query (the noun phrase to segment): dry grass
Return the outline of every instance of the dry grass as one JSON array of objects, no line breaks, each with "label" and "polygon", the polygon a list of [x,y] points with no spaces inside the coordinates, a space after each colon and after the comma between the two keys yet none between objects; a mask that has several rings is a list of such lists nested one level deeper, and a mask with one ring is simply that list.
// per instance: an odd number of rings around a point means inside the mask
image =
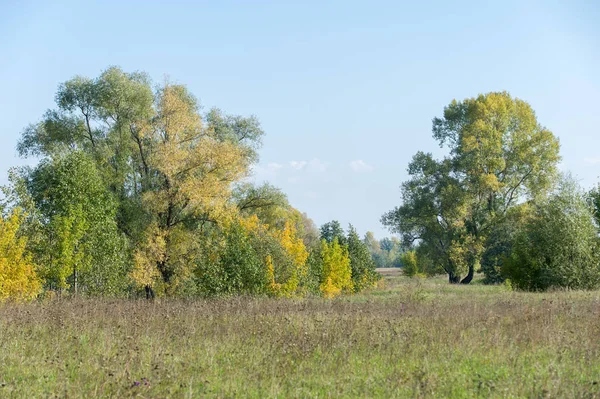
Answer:
[{"label": "dry grass", "polygon": [[387,276],[387,287],[357,296],[328,301],[323,299],[277,300],[262,298],[235,298],[205,301],[133,301],[77,300],[0,307],[0,397],[153,397],[466,397],[600,397],[600,292],[560,292],[548,294],[513,293],[499,287],[471,286],[450,286],[443,280],[409,280],[396,276]]}]

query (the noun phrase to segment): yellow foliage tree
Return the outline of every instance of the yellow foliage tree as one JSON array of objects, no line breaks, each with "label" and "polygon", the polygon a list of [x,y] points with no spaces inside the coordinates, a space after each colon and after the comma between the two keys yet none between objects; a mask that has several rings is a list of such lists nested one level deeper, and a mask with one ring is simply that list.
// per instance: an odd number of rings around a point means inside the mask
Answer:
[{"label": "yellow foliage tree", "polygon": [[[250,215],[252,216],[239,218],[238,223],[249,233],[257,237],[259,242],[263,243],[274,239],[278,246],[282,249],[285,261],[280,257],[273,256],[273,248],[269,249],[268,245],[259,245],[258,251],[262,253],[269,283],[268,291],[277,296],[292,296],[298,293],[300,282],[303,277],[305,277],[308,271],[307,266],[307,261],[309,254],[304,244],[303,240],[299,237],[295,224],[288,221],[285,222],[283,229],[279,230],[277,228],[263,224],[256,215]],[[287,269],[285,273],[277,273],[284,264],[289,266],[290,262],[292,266],[292,270]],[[281,275],[285,275],[285,278],[278,278],[285,281],[277,281],[276,275]]]},{"label": "yellow foliage tree", "polygon": [[146,289],[146,293],[149,298],[154,296],[153,288],[160,277],[159,271],[157,267],[157,262],[165,262],[166,244],[164,235],[156,225],[149,227],[146,233],[146,238],[134,253],[134,266],[130,276],[136,284]]},{"label": "yellow foliage tree", "polygon": [[252,215],[248,217],[240,217],[238,221],[238,222],[246,231],[253,232],[258,232],[261,228],[265,228],[265,226],[261,223],[256,215]]},{"label": "yellow foliage tree", "polygon": [[307,262],[309,254],[302,239],[298,235],[295,225],[286,220],[283,230],[275,231],[274,235],[278,240],[280,244],[292,261],[294,268],[293,272],[290,278],[281,285],[281,294],[287,296],[293,295],[297,292],[300,281],[308,273]]},{"label": "yellow foliage tree", "polygon": [[248,163],[244,148],[231,140],[224,140],[215,129],[203,126],[194,97],[182,86],[166,84],[157,95],[157,116],[149,123],[139,123],[139,137],[147,143],[145,162],[148,173],[145,191],[142,198],[144,207],[151,215],[153,222],[151,227],[147,229],[144,240],[135,256],[136,267],[131,277],[140,285],[145,286],[148,295],[152,296],[157,275],[167,288],[176,284],[181,275],[189,274],[189,268],[178,260],[192,259],[189,254],[197,239],[197,232],[184,226],[205,222],[218,222],[231,218],[234,210],[230,203],[231,193],[231,184],[246,175]]},{"label": "yellow foliage tree", "polygon": [[271,294],[278,295],[281,291],[281,284],[275,282],[275,275],[273,262],[272,258],[269,254],[266,259],[266,263],[268,279],[269,283],[268,290]]},{"label": "yellow foliage tree", "polygon": [[323,239],[321,243],[321,253],[323,264],[323,275],[320,287],[323,297],[332,298],[338,295],[343,291],[347,291],[351,292],[353,290],[352,273],[350,264],[350,260],[347,248],[340,246],[337,237],[330,243]]},{"label": "yellow foliage tree", "polygon": [[41,289],[41,282],[34,269],[30,256],[25,253],[25,248],[27,243],[26,238],[18,236],[18,231],[22,221],[23,215],[21,211],[15,210],[11,215],[5,218],[0,218],[0,301],[8,300],[21,301],[31,300],[37,296]]}]

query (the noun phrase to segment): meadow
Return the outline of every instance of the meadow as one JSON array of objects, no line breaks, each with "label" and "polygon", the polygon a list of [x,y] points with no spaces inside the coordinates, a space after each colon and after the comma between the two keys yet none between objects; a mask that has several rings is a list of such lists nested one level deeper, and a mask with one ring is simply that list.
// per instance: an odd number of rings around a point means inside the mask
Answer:
[{"label": "meadow", "polygon": [[133,300],[77,299],[0,305],[0,398],[138,397],[142,398],[245,397],[298,397],[302,398],[359,397],[600,397],[600,291],[558,291],[547,293],[513,292],[503,286],[449,285],[444,278],[410,279],[388,271],[381,287],[353,296],[342,296],[331,301],[323,298],[281,299],[239,297],[205,300]]}]

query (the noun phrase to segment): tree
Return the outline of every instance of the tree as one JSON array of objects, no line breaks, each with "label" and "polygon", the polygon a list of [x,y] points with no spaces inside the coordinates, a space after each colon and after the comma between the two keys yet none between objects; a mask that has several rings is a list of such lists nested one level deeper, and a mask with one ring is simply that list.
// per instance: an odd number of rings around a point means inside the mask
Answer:
[{"label": "tree", "polygon": [[387,237],[382,239],[380,243],[382,260],[386,266],[383,267],[397,267],[400,262],[400,256],[402,252],[401,244],[397,237]]},{"label": "tree", "polygon": [[345,234],[340,224],[337,220],[333,220],[321,226],[320,232],[321,240],[325,239],[328,243],[332,243],[336,238],[340,245],[346,245],[346,239]]},{"label": "tree", "polygon": [[417,251],[411,250],[404,252],[401,256],[404,267],[404,273],[406,276],[413,277],[419,274],[419,270],[416,252]]},{"label": "tree", "polygon": [[303,230],[302,228],[301,236],[304,242],[306,248],[310,250],[314,250],[320,246],[320,232],[313,220],[305,213],[305,212],[301,213],[302,223]]},{"label": "tree", "polygon": [[386,259],[382,253],[380,242],[375,238],[374,233],[369,231],[364,235],[363,241],[368,249],[374,262],[375,262],[376,268],[383,268],[388,266],[386,260]]},{"label": "tree", "polygon": [[323,261],[323,257],[321,252],[322,246],[320,242],[317,248],[311,248],[306,262],[307,274],[305,278],[301,283],[302,288],[305,292],[317,295],[322,294],[321,289],[321,284],[323,280],[323,274],[324,270]]},{"label": "tree", "polygon": [[594,213],[595,220],[598,227],[600,230],[600,185],[598,185],[598,186],[592,189],[588,194],[588,201],[589,201]]},{"label": "tree", "polygon": [[437,266],[430,259],[427,246],[423,245],[420,245],[415,248],[405,251],[400,256],[403,267],[404,274],[409,277],[420,276],[432,276],[440,274],[444,272],[444,270]]},{"label": "tree", "polygon": [[31,197],[31,204],[27,205],[26,197],[22,197],[23,205],[30,207],[30,228],[38,226],[39,234],[33,234],[29,246],[44,278],[48,287],[63,290],[70,287],[75,294],[82,290],[89,294],[105,294],[116,295],[125,288],[126,258],[123,253],[126,247],[125,239],[119,231],[115,220],[117,205],[92,160],[83,152],[75,152],[44,160],[35,169],[21,176],[27,188],[27,197]]},{"label": "tree", "polygon": [[458,262],[452,249],[460,245],[460,239],[465,236],[464,232],[466,212],[464,194],[460,188],[458,180],[450,175],[450,160],[436,161],[430,155],[419,152],[414,156],[409,168],[409,173],[413,178],[402,185],[403,204],[399,207],[383,216],[382,223],[390,228],[393,232],[401,234],[404,246],[409,249],[415,242],[420,242],[420,246],[426,247],[429,254],[448,274],[450,283],[460,283],[460,274],[468,271],[461,268],[465,262]]},{"label": "tree", "polygon": [[286,197],[279,189],[267,183],[260,186],[256,186],[250,183],[245,182],[237,185],[232,194],[234,200],[241,214],[247,216],[256,215],[262,223],[275,227],[281,226],[285,222],[290,206]]},{"label": "tree", "polygon": [[390,238],[386,237],[387,238],[383,238],[380,242],[380,247],[382,251],[390,252],[394,250],[395,246],[395,245],[394,241]]},{"label": "tree", "polygon": [[[231,212],[228,206],[231,195],[231,184],[247,174],[248,161],[244,156],[246,149],[231,141],[228,136],[223,139],[215,128],[203,128],[195,98],[182,86],[165,85],[157,96],[157,113],[151,125],[141,130],[140,135],[151,142],[151,151],[146,162],[152,173],[148,178],[150,182],[142,197],[142,204],[149,214],[151,221],[145,232],[145,239],[148,243],[165,242],[159,246],[150,250],[136,252],[136,268],[156,267],[162,283],[167,285],[174,283],[192,267],[192,263],[186,261],[184,257],[176,258],[171,256],[172,252],[186,253],[193,245],[196,233],[188,228],[203,221],[214,221],[227,216]],[[143,258],[151,258],[149,263]]]},{"label": "tree", "polygon": [[19,234],[19,230],[23,220],[23,212],[16,208],[8,217],[0,217],[0,302],[7,300],[20,301],[30,300],[36,297],[41,290],[41,282],[35,270],[31,257],[26,251],[27,239]]},{"label": "tree", "polygon": [[510,255],[503,264],[502,272],[516,288],[527,290],[540,291],[553,287],[565,287],[573,289],[592,289],[600,286],[600,248],[596,226],[593,221],[593,212],[586,201],[583,193],[572,179],[568,178],[561,182],[559,190],[547,200],[537,205],[533,217],[528,220],[524,229],[516,238]]},{"label": "tree", "polygon": [[365,243],[361,241],[355,229],[352,225],[349,225],[347,239],[348,253],[350,261],[351,274],[354,291],[358,292],[369,287],[372,287],[377,280],[379,280],[379,275],[376,271],[376,266]]},{"label": "tree", "polygon": [[323,295],[328,298],[332,298],[339,295],[342,291],[349,292],[353,291],[352,273],[348,251],[345,247],[340,245],[336,236],[330,244],[323,238],[321,248],[321,253],[323,269],[322,279],[320,289]]},{"label": "tree", "polygon": [[290,297],[305,294],[305,282],[308,272],[307,259],[309,255],[297,233],[293,224],[288,222],[281,231],[262,224],[256,215],[248,217],[238,217],[225,225],[212,230],[210,240],[204,243],[200,253],[196,258],[197,263],[194,273],[198,281],[201,294],[209,295],[232,294],[238,293],[249,294],[265,294]]},{"label": "tree", "polygon": [[258,186],[248,183],[242,183],[237,185],[233,193],[233,198],[241,215],[248,217],[256,215],[262,224],[264,224],[275,230],[279,230],[284,229],[285,225],[289,223],[293,224],[297,235],[302,238],[306,247],[312,248],[320,244],[319,232],[315,226],[313,221],[304,213],[302,213],[290,205],[286,196],[280,189],[276,188],[269,184],[265,184]]},{"label": "tree", "polygon": [[274,235],[277,239],[287,255],[291,259],[292,265],[292,273],[281,286],[280,291],[282,295],[290,296],[297,293],[300,283],[306,276],[308,272],[306,262],[309,255],[302,239],[297,236],[297,232],[295,227],[291,222],[287,222],[282,230],[276,231]]},{"label": "tree", "polygon": [[[197,259],[199,263],[195,269],[195,273],[199,281],[200,290],[203,294],[211,296],[218,295],[245,294],[253,295],[266,293],[273,289],[274,277],[267,266],[268,251],[264,252],[257,245],[258,225],[253,225],[243,220],[235,220],[223,228],[223,233],[213,237],[213,241],[208,243],[204,256]],[[269,245],[261,237],[260,244]]]},{"label": "tree", "polygon": [[487,284],[495,284],[503,282],[505,280],[502,274],[502,268],[506,259],[512,252],[514,242],[516,238],[522,231],[528,219],[532,216],[533,206],[531,203],[524,203],[514,207],[507,212],[506,217],[493,226],[486,238],[485,245],[485,249],[482,255],[481,264],[481,270],[485,276],[484,282]]},{"label": "tree", "polygon": [[443,274],[446,272],[438,263],[433,261],[431,254],[431,249],[426,245],[422,244],[417,246],[415,249],[417,264],[419,272],[428,276],[433,276]]},{"label": "tree", "polygon": [[[252,231],[267,231],[261,233],[264,239],[269,240],[268,235],[277,239],[279,244],[286,254],[286,259],[278,258],[271,253],[265,255],[272,281],[271,290],[276,295],[292,296],[298,294],[302,282],[306,279],[308,271],[306,262],[309,255],[306,244],[315,246],[313,241],[318,240],[318,232],[309,218],[290,205],[286,197],[279,189],[267,184],[258,187],[248,183],[238,185],[234,193],[234,197],[241,215],[252,222]],[[292,272],[287,275],[286,269]],[[293,266],[288,268],[290,261]]]},{"label": "tree", "polygon": [[57,95],[58,108],[47,112],[41,122],[26,128],[18,147],[20,154],[50,158],[74,152],[83,152],[93,159],[105,185],[117,201],[116,221],[119,228],[129,239],[135,251],[130,257],[135,260],[134,278],[152,297],[155,286],[160,286],[171,292],[190,276],[195,263],[193,254],[202,239],[207,224],[219,224],[231,219],[237,212],[232,196],[232,186],[248,175],[251,166],[257,159],[257,151],[263,133],[256,118],[226,115],[216,108],[201,116],[197,101],[184,86],[166,83],[154,92],[149,78],[144,73],[126,73],[112,66],[95,79],[76,77],[60,86]]},{"label": "tree", "polygon": [[[147,75],[139,72],[129,73],[112,66],[95,78],[76,77],[60,85],[56,97],[56,108],[46,112],[41,121],[26,128],[17,147],[21,156],[37,156],[42,162],[32,170],[24,170],[13,182],[7,204],[24,206],[28,212],[23,228],[31,238],[28,243],[48,287],[77,292],[111,294],[135,287],[149,298],[159,295],[215,295],[237,293],[280,295],[290,296],[319,291],[323,280],[340,290],[351,290],[351,269],[348,263],[350,283],[346,282],[344,262],[349,261],[346,237],[338,222],[328,223],[321,232],[333,248],[323,251],[318,231],[310,219],[292,206],[281,191],[267,184],[256,186],[245,182],[257,160],[263,132],[256,118],[228,115],[215,108],[203,113],[195,97],[183,86],[167,82],[155,87]],[[372,266],[363,257],[361,244],[353,243],[357,285],[362,284]]]},{"label": "tree", "polygon": [[433,119],[433,136],[441,146],[447,146],[450,155],[440,161],[434,160],[431,154],[417,153],[407,169],[411,179],[402,185],[403,204],[383,216],[382,222],[394,232],[401,234],[405,245],[418,241],[425,241],[434,260],[440,264],[448,274],[450,283],[470,283],[485,250],[486,237],[494,226],[504,219],[511,208],[526,200],[542,196],[551,188],[556,176],[556,166],[559,160],[559,142],[553,134],[538,123],[534,112],[527,103],[504,92],[486,94],[460,102],[454,101],[444,109],[444,117]]},{"label": "tree", "polygon": [[401,261],[400,256],[402,252],[402,245],[399,239],[395,237],[385,238],[380,241],[377,240],[372,232],[367,232],[363,239],[364,244],[366,245],[377,268],[401,267]]}]

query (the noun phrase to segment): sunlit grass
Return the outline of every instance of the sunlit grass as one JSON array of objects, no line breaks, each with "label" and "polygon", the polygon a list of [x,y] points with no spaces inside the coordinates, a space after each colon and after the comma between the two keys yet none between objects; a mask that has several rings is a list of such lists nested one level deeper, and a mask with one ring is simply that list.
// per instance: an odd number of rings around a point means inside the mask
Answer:
[{"label": "sunlit grass", "polygon": [[318,298],[291,300],[259,298],[236,298],[205,301],[133,301],[77,300],[0,307],[0,397],[264,397],[600,397],[600,292],[560,292],[540,294],[512,292],[501,286],[451,286],[443,279],[408,279],[388,276],[385,286],[361,295],[344,297],[331,301]]}]

